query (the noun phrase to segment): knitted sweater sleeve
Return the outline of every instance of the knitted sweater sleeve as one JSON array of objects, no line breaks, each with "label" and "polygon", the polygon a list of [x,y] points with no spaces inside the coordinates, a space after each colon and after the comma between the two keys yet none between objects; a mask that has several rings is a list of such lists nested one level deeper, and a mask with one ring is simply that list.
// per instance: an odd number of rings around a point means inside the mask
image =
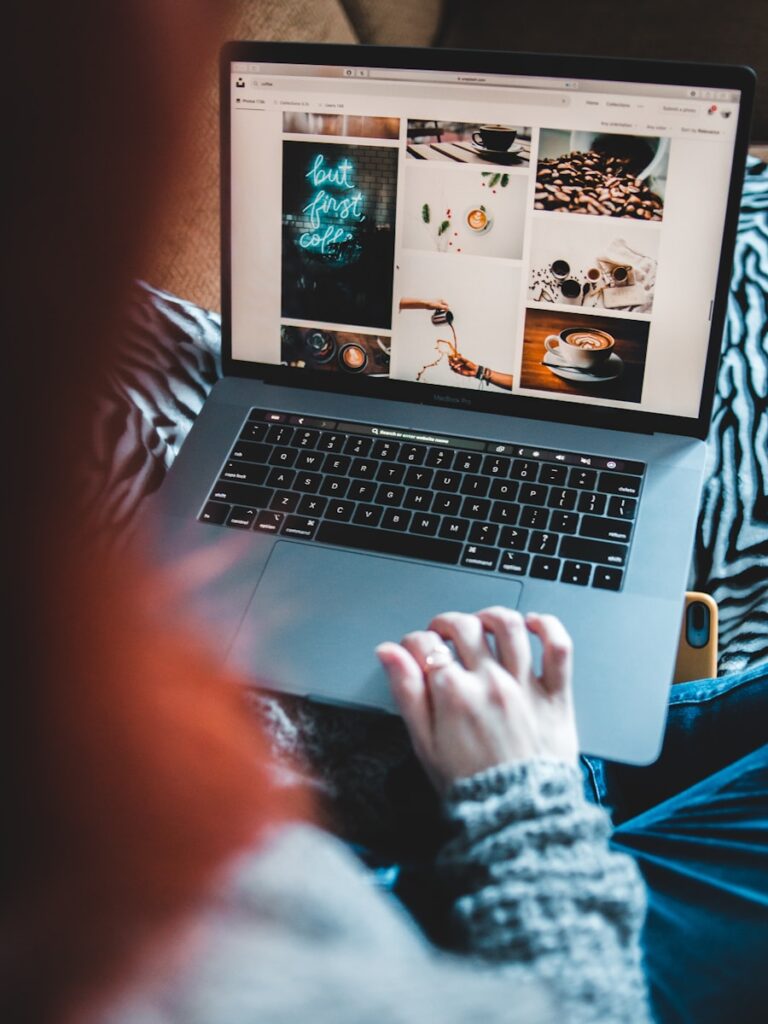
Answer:
[{"label": "knitted sweater sleeve", "polygon": [[579,771],[560,762],[538,760],[496,767],[455,783],[447,796],[447,810],[453,825],[453,837],[440,853],[440,865],[456,894],[454,913],[465,951],[490,962],[525,964],[558,999],[568,1022],[609,1021],[618,1024],[650,1020],[638,938],[644,917],[646,893],[632,858],[609,850],[610,821],[604,811],[584,800]]}]

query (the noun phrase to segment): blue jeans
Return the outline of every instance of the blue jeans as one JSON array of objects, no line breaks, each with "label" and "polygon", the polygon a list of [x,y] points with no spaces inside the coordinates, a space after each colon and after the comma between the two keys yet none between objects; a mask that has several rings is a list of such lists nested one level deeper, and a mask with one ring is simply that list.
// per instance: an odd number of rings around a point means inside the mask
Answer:
[{"label": "blue jeans", "polygon": [[[612,844],[636,859],[648,886],[648,913],[643,935],[646,970],[656,1019],[663,1024],[747,1024],[768,1019],[768,703],[768,669],[768,664],[744,673],[674,686],[670,697],[668,721],[661,755],[653,765],[639,768],[583,757],[586,796],[608,808],[615,826]],[[381,886],[396,893],[436,942],[445,934],[447,922],[434,914],[442,904],[427,864],[399,863],[359,849]]]},{"label": "blue jeans", "polygon": [[665,1024],[716,1024],[768,1020],[768,716],[768,665],[744,673],[672,687],[664,746],[658,761],[640,769],[585,757],[587,795],[611,810],[615,826],[612,845],[634,857],[648,883],[648,913],[643,936],[646,971],[656,1018]]}]

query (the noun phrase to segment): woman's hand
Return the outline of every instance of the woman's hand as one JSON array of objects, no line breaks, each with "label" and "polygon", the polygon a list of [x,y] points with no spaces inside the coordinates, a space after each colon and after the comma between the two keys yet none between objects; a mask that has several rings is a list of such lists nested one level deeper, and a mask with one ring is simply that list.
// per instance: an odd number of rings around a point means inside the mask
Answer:
[{"label": "woman's hand", "polygon": [[450,355],[448,359],[450,369],[454,372],[462,376],[469,377],[474,377],[478,370],[478,365],[466,358],[460,355]]},{"label": "woman's hand", "polygon": [[[456,612],[439,615],[430,623],[429,630],[409,633],[400,644],[384,643],[376,651],[389,676],[393,691],[410,733],[414,748],[438,790],[444,792],[454,781],[499,764],[542,757],[577,764],[578,746],[571,691],[572,649],[570,637],[558,619],[549,615],[528,614],[524,619],[518,612],[496,606],[471,615]],[[529,633],[538,637],[542,646],[542,675],[534,673]],[[457,655],[452,652],[445,642],[450,640]],[[492,637],[495,653],[487,637]]]}]

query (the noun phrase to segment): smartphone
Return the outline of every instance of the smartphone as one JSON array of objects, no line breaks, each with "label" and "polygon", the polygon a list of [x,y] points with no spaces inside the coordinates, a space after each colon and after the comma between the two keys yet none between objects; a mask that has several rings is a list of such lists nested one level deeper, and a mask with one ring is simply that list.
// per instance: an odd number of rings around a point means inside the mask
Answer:
[{"label": "smartphone", "polygon": [[718,612],[717,605],[713,598],[705,593],[686,592],[678,651],[673,683],[678,683],[707,678],[714,678],[717,674],[718,635]]}]

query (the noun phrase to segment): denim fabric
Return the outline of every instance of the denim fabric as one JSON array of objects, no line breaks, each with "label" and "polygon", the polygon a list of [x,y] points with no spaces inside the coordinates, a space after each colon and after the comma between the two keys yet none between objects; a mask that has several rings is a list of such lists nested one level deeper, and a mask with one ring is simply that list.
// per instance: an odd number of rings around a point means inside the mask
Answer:
[{"label": "denim fabric", "polygon": [[663,1024],[747,1024],[768,1019],[768,708],[768,665],[744,673],[672,687],[665,740],[660,758],[652,765],[638,769],[585,757],[588,796],[610,808],[616,826],[612,843],[635,858],[648,885],[648,912],[643,938],[646,969],[656,1018]]}]

